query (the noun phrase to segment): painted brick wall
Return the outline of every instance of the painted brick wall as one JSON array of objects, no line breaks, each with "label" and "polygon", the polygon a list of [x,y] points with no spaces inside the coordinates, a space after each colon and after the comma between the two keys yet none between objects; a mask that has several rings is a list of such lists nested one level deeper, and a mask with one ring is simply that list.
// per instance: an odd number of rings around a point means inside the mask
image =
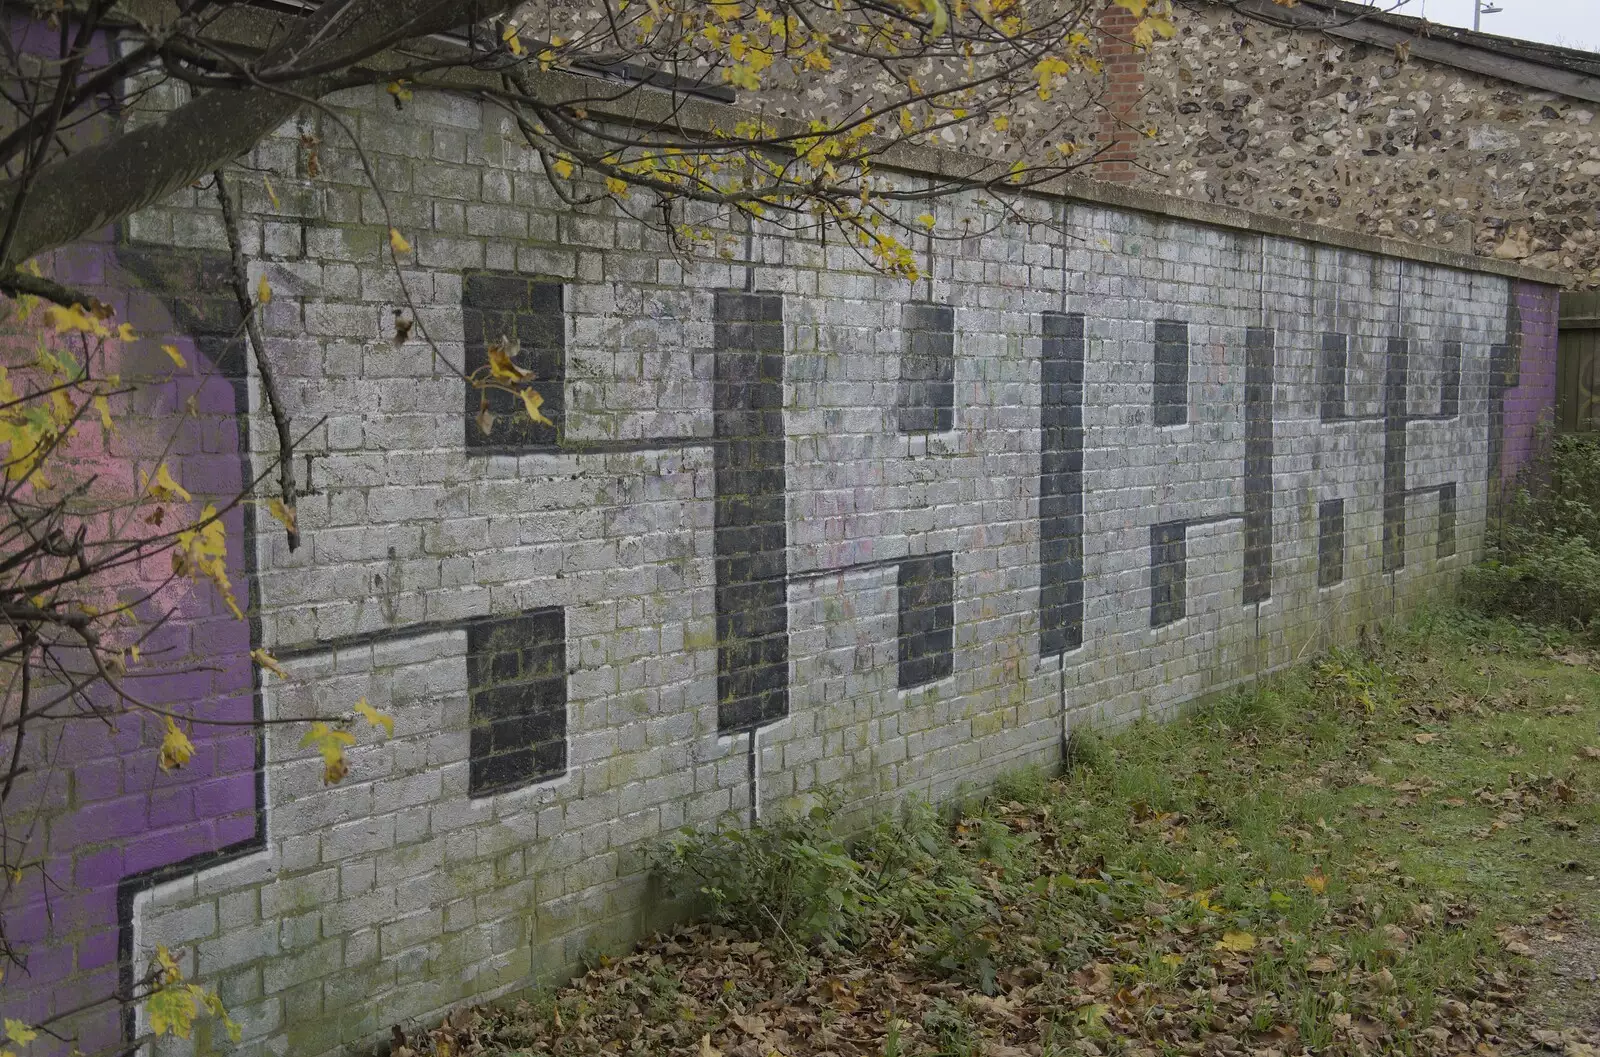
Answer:
[{"label": "painted brick wall", "polygon": [[[1491,478],[1522,452],[1521,423],[1548,405],[1549,291],[1488,275],[1040,196],[1016,221],[976,195],[935,206],[938,227],[970,237],[921,246],[929,276],[913,284],[872,273],[848,247],[760,231],[691,258],[617,207],[563,208],[497,111],[462,97],[419,93],[401,115],[376,91],[340,100],[384,188],[380,198],[331,121],[311,115],[260,145],[249,161],[272,174],[280,204],[242,175],[249,256],[276,291],[264,321],[296,424],[314,429],[303,447],[300,551],[273,532],[235,535],[256,590],[249,640],[283,658],[294,678],[259,688],[253,706],[274,720],[346,711],[360,697],[397,719],[392,738],[364,730],[343,784],[329,788],[293,726],[269,731],[249,814],[259,832],[154,873],[63,874],[76,899],[116,889],[121,959],[140,966],[155,943],[172,944],[245,1024],[241,1053],[313,1056],[361,1048],[389,1030],[569,970],[587,947],[621,945],[653,920],[644,855],[668,831],[780,808],[825,788],[863,811],[908,796],[941,797],[1013,766],[1056,761],[1069,726],[1168,715],[1185,701],[1303,657],[1446,586],[1482,550]],[[558,428],[476,430],[477,403],[417,337],[398,349],[391,339],[402,278],[441,357],[468,365],[501,333],[522,340]],[[185,192],[118,232],[119,252],[203,260],[222,243],[208,193]],[[0,984],[5,1013],[61,1007],[107,984],[104,964],[78,958],[46,982]],[[389,268],[386,230],[392,222],[417,248],[400,277]],[[78,941],[60,918],[37,941],[43,958]],[[255,460],[272,452],[271,428],[253,415],[244,432]],[[52,802],[49,826],[70,834],[79,800]],[[318,137],[320,174],[308,177],[303,135]],[[146,774],[149,799],[189,778]],[[136,271],[106,280],[147,291],[157,279]],[[81,783],[91,761],[66,759],[63,782]],[[213,1049],[206,1036],[159,1052]]]}]

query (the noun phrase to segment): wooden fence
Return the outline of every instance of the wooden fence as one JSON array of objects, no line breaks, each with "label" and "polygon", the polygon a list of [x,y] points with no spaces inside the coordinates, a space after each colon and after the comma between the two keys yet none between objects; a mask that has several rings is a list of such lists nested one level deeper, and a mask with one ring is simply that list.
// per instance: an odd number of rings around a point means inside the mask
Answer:
[{"label": "wooden fence", "polygon": [[1561,294],[1558,348],[1557,426],[1561,432],[1600,432],[1600,292],[1569,292]]}]

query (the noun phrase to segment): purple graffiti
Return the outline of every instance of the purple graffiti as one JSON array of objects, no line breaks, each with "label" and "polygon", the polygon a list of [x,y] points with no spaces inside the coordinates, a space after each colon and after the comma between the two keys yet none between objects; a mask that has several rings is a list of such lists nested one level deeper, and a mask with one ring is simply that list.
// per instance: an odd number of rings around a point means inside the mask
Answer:
[{"label": "purple graffiti", "polygon": [[[194,756],[182,769],[164,773],[157,764],[162,725],[147,716],[126,715],[113,726],[89,719],[58,723],[33,734],[23,753],[30,770],[7,808],[8,826],[27,826],[30,856],[41,861],[3,908],[13,942],[26,952],[26,969],[10,969],[0,983],[0,1013],[34,1024],[61,1016],[50,1028],[72,1040],[51,1051],[42,1037],[29,1052],[112,1051],[124,1045],[124,1014],[110,998],[132,981],[130,903],[139,889],[259,845],[262,830],[257,731],[247,723],[257,715],[250,623],[234,618],[211,585],[186,585],[159,595],[144,618],[172,609],[173,616],[143,647],[143,661],[130,669],[125,686],[138,699],[193,719]],[[136,464],[150,469],[161,453],[174,476],[194,494],[195,505],[231,500],[247,482],[241,428],[245,397],[241,351],[228,343],[238,311],[207,301],[206,269],[218,267],[202,253],[117,247],[109,239],[59,250],[51,263],[53,275],[112,304],[144,339],[115,350],[125,379],[151,378],[131,401],[132,411],[97,455],[108,478],[131,475]],[[228,572],[241,606],[248,604],[251,519],[244,509],[227,513]],[[160,582],[170,571],[170,555],[162,554],[129,571],[125,592]],[[158,347],[175,345],[188,366],[178,370]],[[9,762],[9,738],[0,748],[0,765]],[[245,725],[208,726],[206,720]]]}]

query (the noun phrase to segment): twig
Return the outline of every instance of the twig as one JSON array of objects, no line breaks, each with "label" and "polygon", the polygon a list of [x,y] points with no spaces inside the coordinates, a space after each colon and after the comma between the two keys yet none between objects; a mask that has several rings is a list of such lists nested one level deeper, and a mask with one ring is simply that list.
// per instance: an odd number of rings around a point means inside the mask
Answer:
[{"label": "twig", "polygon": [[66,307],[79,305],[91,311],[102,311],[105,306],[97,298],[46,278],[19,271],[0,276],[0,291],[12,295],[32,295]]},{"label": "twig", "polygon": [[286,527],[288,547],[291,552],[297,550],[300,540],[297,521],[293,516],[296,502],[296,488],[292,458],[293,451],[289,418],[284,410],[248,286],[246,266],[236,217],[221,169],[212,174],[231,253],[232,286],[242,314],[249,343],[253,349],[262,381],[262,387],[277,433],[279,448],[279,479],[282,501],[289,515]]}]

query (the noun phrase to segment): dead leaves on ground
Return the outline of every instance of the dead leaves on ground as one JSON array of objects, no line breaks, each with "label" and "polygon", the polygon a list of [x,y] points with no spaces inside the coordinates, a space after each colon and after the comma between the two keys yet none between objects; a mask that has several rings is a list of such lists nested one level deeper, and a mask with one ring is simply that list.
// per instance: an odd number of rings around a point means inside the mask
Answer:
[{"label": "dead leaves on ground", "polygon": [[[949,837],[984,870],[996,927],[984,932],[995,963],[988,989],[918,953],[901,922],[886,920],[857,951],[794,952],[705,925],[661,936],[631,956],[603,963],[547,1000],[490,1011],[448,1036],[449,1054],[548,1054],[557,1057],[672,1054],[687,1057],[881,1057],[885,1054],[942,1054],[960,1057],[1043,1057],[1047,1054],[1214,1057],[1286,1057],[1313,1052],[1358,1057],[1405,1048],[1422,1057],[1500,1052],[1505,1005],[1517,995],[1511,977],[1488,967],[1462,990],[1436,994],[1438,1012],[1421,1014],[1399,979],[1434,937],[1462,928],[1473,916],[1466,906],[1395,900],[1410,884],[1393,861],[1365,862],[1336,877],[1319,864],[1298,877],[1295,896],[1274,890],[1262,907],[1229,906],[1222,892],[1141,871],[1129,875],[1087,847],[1057,798],[1044,805],[990,804],[988,818],[956,823]],[[1193,823],[1185,814],[1134,801],[1126,825],[1149,847],[1174,847],[1171,836]],[[1000,829],[1042,849],[1037,876],[1020,876],[983,856]],[[1288,839],[1322,848],[1341,838],[1322,820]],[[1283,913],[1293,899],[1311,901],[1310,927],[1291,927]],[[1243,857],[1238,840],[1214,844]],[[1306,1012],[1308,994],[1324,1004]]]}]

